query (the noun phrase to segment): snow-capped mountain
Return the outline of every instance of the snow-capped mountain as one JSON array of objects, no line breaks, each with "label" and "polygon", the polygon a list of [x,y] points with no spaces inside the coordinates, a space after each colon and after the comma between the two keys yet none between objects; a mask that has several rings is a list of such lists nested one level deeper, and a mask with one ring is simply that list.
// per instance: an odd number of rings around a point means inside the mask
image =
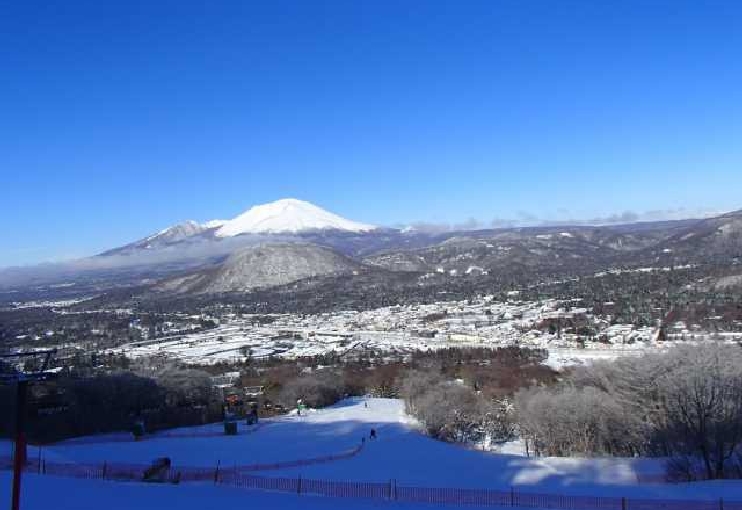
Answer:
[{"label": "snow-capped mountain", "polygon": [[224,255],[230,253],[235,249],[269,238],[276,240],[303,235],[359,234],[379,231],[376,227],[352,221],[338,216],[308,202],[295,199],[282,199],[269,203],[255,206],[231,220],[213,220],[201,223],[190,220],[167,228],[127,245],[104,252],[102,256],[123,255],[130,257],[144,255],[148,257],[155,251],[160,259],[167,254],[167,259],[177,259],[205,254],[214,255]]},{"label": "snow-capped mountain", "polygon": [[207,229],[217,228],[222,226],[223,225],[228,221],[226,220],[210,220],[200,225],[203,227]]},{"label": "snow-capped mountain", "polygon": [[266,204],[254,206],[247,211],[233,219],[225,222],[214,234],[219,237],[229,237],[244,234],[268,234],[289,233],[293,234],[308,231],[332,229],[353,232],[365,232],[375,230],[375,226],[355,222],[338,216],[308,202],[292,198],[279,200]]},{"label": "snow-capped mountain", "polygon": [[169,242],[176,242],[203,232],[209,228],[194,221],[189,220],[180,224],[169,227],[158,232],[144,239],[143,241],[153,243],[160,241]]},{"label": "snow-capped mountain", "polygon": [[139,251],[152,251],[185,241],[208,231],[216,227],[210,227],[205,224],[200,224],[191,220],[184,222],[161,230],[144,238],[121,247],[115,248],[102,253],[101,255],[128,254],[135,253]]}]

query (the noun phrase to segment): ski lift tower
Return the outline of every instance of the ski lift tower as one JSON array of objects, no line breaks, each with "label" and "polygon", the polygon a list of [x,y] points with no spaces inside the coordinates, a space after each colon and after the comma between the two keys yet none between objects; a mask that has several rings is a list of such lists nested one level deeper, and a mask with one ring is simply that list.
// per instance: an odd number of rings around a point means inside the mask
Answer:
[{"label": "ski lift tower", "polygon": [[26,458],[25,415],[26,415],[27,391],[29,382],[42,381],[53,377],[56,373],[49,370],[49,362],[52,356],[56,353],[56,349],[20,352],[4,354],[0,354],[0,382],[7,384],[15,384],[17,389],[16,398],[16,414],[15,443],[13,463],[13,478],[11,510],[19,510],[20,506],[21,477]]}]

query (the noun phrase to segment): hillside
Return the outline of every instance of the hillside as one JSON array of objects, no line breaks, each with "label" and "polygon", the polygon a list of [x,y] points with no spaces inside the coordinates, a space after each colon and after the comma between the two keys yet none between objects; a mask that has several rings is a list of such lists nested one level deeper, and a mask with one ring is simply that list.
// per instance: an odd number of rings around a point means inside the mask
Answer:
[{"label": "hillside", "polygon": [[167,280],[155,286],[154,291],[180,293],[189,292],[210,293],[243,292],[252,289],[283,285],[302,279],[311,277],[350,274],[362,268],[360,264],[330,249],[306,243],[266,243],[246,248],[231,255],[222,263],[215,268],[199,271]]}]

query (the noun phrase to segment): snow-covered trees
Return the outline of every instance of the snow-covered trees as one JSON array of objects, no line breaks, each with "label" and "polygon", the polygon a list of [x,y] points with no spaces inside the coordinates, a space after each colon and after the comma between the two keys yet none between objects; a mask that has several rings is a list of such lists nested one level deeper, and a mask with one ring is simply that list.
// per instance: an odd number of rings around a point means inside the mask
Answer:
[{"label": "snow-covered trees", "polygon": [[488,438],[495,441],[504,441],[512,438],[513,433],[512,412],[506,401],[493,401],[460,382],[443,379],[439,374],[428,371],[413,370],[408,373],[402,384],[402,394],[404,398],[407,412],[415,416],[424,426],[428,434],[442,440],[454,442],[469,442],[478,441]]},{"label": "snow-covered trees", "polygon": [[742,445],[742,349],[736,345],[709,343],[698,346],[679,346],[665,353],[648,355],[638,358],[623,358],[611,363],[598,363],[577,372],[565,384],[553,389],[538,388],[520,392],[517,396],[517,411],[521,433],[536,454],[558,455],[643,454],[672,456],[671,471],[674,476],[716,478],[727,477],[731,466],[738,467],[737,451]]},{"label": "snow-covered trees", "polygon": [[608,394],[594,387],[578,388],[571,386],[557,389],[533,389],[520,391],[516,397],[519,425],[522,438],[527,442],[529,450],[538,455],[564,456],[601,454],[627,454],[632,452],[632,444],[626,441],[626,422],[623,410],[616,400]]}]

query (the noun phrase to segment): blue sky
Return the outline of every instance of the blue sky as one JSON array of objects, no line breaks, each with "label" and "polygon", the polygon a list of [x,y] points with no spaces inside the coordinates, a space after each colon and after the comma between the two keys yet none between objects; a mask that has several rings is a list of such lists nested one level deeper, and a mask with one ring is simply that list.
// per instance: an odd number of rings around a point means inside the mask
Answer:
[{"label": "blue sky", "polygon": [[459,224],[473,218],[485,226],[498,219],[591,219],[631,212],[742,209],[742,2],[622,1],[351,2],[347,1],[194,2],[78,2],[6,2],[0,20],[0,166],[2,178],[0,266],[90,255],[186,219],[231,218],[252,205],[290,196],[307,200],[354,220],[387,226],[417,221]]}]

